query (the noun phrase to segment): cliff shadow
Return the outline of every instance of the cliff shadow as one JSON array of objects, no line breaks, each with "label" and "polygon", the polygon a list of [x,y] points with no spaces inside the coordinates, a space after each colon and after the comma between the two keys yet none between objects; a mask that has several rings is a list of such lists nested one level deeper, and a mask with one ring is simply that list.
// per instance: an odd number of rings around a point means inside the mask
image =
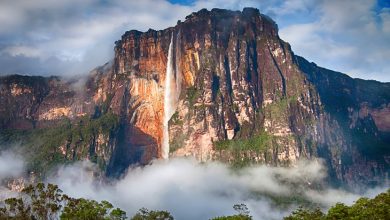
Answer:
[{"label": "cliff shadow", "polygon": [[117,178],[124,174],[129,167],[139,165],[146,165],[152,160],[158,157],[158,142],[151,136],[140,130],[140,129],[133,126],[132,125],[122,124],[118,132],[117,143],[110,161],[106,171],[106,176],[112,178]]}]

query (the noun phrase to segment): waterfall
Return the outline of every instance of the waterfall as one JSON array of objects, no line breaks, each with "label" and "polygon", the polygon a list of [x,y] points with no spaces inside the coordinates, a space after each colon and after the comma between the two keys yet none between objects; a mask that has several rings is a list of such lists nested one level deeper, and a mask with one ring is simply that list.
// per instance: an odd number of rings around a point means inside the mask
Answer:
[{"label": "waterfall", "polygon": [[168,159],[169,155],[169,136],[168,123],[170,119],[174,113],[175,109],[174,108],[174,96],[176,95],[174,92],[175,88],[174,75],[173,51],[173,33],[172,36],[169,47],[168,54],[168,59],[167,64],[165,84],[164,97],[164,107],[163,124],[163,128],[162,151],[162,156],[164,159]]}]

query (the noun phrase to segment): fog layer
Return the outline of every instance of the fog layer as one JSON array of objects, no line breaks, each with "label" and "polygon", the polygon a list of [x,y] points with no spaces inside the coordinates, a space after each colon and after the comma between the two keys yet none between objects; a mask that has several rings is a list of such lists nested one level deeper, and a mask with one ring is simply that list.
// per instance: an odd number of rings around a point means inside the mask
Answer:
[{"label": "fog layer", "polygon": [[[232,205],[239,203],[243,203],[247,205],[254,219],[281,219],[298,206],[298,204],[290,204],[282,207],[277,205],[269,198],[287,198],[291,196],[299,196],[324,208],[328,207],[337,202],[342,202],[350,204],[362,195],[352,193],[341,190],[320,186],[326,176],[326,170],[320,161],[301,161],[294,167],[289,168],[271,167],[265,165],[252,167],[236,171],[221,163],[215,162],[199,163],[193,159],[183,158],[176,158],[168,161],[155,161],[152,165],[130,169],[120,180],[104,183],[94,176],[92,171],[97,168],[91,163],[86,161],[76,163],[70,166],[61,167],[56,174],[50,178],[48,182],[54,182],[69,195],[75,197],[84,197],[97,200],[107,200],[126,211],[130,217],[140,208],[145,207],[150,209],[167,210],[171,212],[176,219],[207,219],[217,216],[235,214]],[[364,195],[371,197],[385,189],[377,189],[368,190]]]}]

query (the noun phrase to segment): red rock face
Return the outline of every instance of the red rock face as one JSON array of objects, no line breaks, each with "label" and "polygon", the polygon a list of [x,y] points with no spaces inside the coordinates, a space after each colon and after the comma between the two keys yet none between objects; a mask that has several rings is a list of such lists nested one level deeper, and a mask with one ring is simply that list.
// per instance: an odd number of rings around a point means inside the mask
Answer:
[{"label": "red rock face", "polygon": [[15,76],[3,77],[0,85],[2,86],[1,93],[1,109],[2,117],[0,117],[1,126],[8,128],[25,129],[48,126],[51,121],[59,120],[63,117],[72,118],[76,118],[86,114],[91,114],[93,108],[92,104],[84,103],[85,98],[83,94],[72,87],[73,82],[65,82],[56,77],[45,78],[41,77]]},{"label": "red rock face", "polygon": [[[162,125],[163,110],[164,104],[163,95],[167,61],[167,52],[169,45],[169,37],[168,30],[163,36],[163,33],[150,30],[145,33],[134,31],[127,32],[122,38],[122,40],[116,43],[115,51],[116,53],[114,63],[115,72],[113,77],[116,84],[113,88],[127,91],[116,91],[114,97],[127,97],[121,102],[127,102],[127,121],[129,126],[144,133],[148,137],[145,139],[153,139],[153,143],[149,142],[144,142],[141,146],[154,149],[147,152],[156,152],[151,155],[145,155],[145,159],[141,160],[147,162],[156,157],[161,157]],[[129,134],[129,139],[140,139],[140,134],[135,135]]]},{"label": "red rock face", "polygon": [[[201,160],[215,158],[214,142],[228,139],[246,139],[264,131],[275,137],[277,144],[269,147],[269,152],[256,156],[257,160],[269,163],[282,164],[296,161],[304,151],[298,150],[300,144],[292,136],[299,132],[308,136],[316,129],[313,125],[307,127],[304,121],[315,120],[320,111],[319,98],[293,61],[293,57],[288,44],[280,40],[277,34],[277,25],[254,9],[247,9],[242,12],[231,12],[223,10],[201,11],[188,16],[186,20],[175,27],[178,47],[183,55],[179,57],[179,72],[184,80],[184,87],[178,107],[176,123],[172,123],[172,144],[178,148],[172,155],[192,155]],[[268,153],[272,154],[274,159],[266,161],[265,157]],[[300,117],[294,117],[297,113]]]},{"label": "red rock face", "polygon": [[[31,128],[35,126],[49,126],[58,119],[64,117],[75,120],[83,115],[95,115],[97,106],[105,106],[120,118],[120,126],[113,139],[108,140],[111,154],[107,157],[107,173],[120,173],[132,163],[148,164],[152,159],[162,157],[161,145],[163,136],[164,94],[169,46],[172,38],[174,72],[179,100],[175,103],[176,111],[169,122],[170,156],[193,156],[200,160],[220,160],[232,163],[243,160],[274,165],[292,165],[298,160],[304,158],[322,158],[326,160],[332,178],[348,182],[361,182],[361,178],[368,177],[374,181],[379,181],[388,173],[390,153],[388,149],[389,131],[388,111],[390,88],[389,84],[352,79],[339,73],[320,68],[293,54],[289,45],[278,37],[278,25],[255,9],[246,8],[241,12],[216,9],[211,11],[203,10],[192,14],[174,27],[159,31],[150,30],[146,32],[132,31],[126,32],[116,44],[114,62],[93,70],[87,80],[85,91],[81,92],[73,89],[70,83],[53,78],[2,78],[1,97],[1,106],[12,106],[13,111],[2,107],[0,111],[8,116],[1,118],[1,126],[7,128]],[[375,139],[374,148],[378,147],[379,151],[369,155],[363,146],[367,138]],[[241,144],[247,148],[241,149],[234,146]]]},{"label": "red rock face", "polygon": [[[317,80],[311,81],[310,73],[304,72],[288,44],[279,38],[276,24],[271,20],[254,9],[245,9],[242,13],[216,9],[211,11],[202,10],[187,17],[185,21],[172,28],[157,32],[151,30],[145,33],[131,31],[126,33],[116,47],[116,74],[124,73],[156,82],[159,87],[164,87],[164,82],[169,42],[173,34],[175,55],[175,74],[181,78],[181,92],[176,111],[170,123],[170,132],[171,156],[194,156],[200,160],[218,159],[231,162],[236,159],[229,150],[216,150],[215,143],[225,140],[244,140],[264,132],[273,139],[261,153],[248,151],[239,153],[241,158],[248,157],[253,161],[277,165],[292,164],[300,158],[327,157],[328,165],[334,169],[336,178],[354,181],[350,173],[357,173],[358,168],[343,162],[348,151],[355,151],[353,162],[364,161],[371,168],[371,160],[361,155],[361,151],[357,150],[359,143],[350,140],[350,131],[345,131],[343,123],[332,112],[324,111],[321,95],[316,87]],[[160,110],[163,102],[161,94],[158,99],[141,98],[155,107],[142,110],[152,120],[147,121],[140,119],[133,122],[137,127],[157,140],[157,151],[161,153],[161,132],[156,131],[161,127],[161,117],[150,116],[156,109]],[[383,115],[386,110],[370,110],[379,130],[384,131],[388,123]],[[374,166],[378,173],[382,173],[388,168],[388,162],[381,161]],[[389,103],[388,98],[381,103]],[[144,86],[150,88],[156,84]],[[385,120],[379,122],[379,117]]]}]

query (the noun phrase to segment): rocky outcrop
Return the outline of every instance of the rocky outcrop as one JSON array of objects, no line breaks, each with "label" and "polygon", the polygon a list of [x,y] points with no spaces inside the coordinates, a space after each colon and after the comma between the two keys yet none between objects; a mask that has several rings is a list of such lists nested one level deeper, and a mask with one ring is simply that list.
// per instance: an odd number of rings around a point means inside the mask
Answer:
[{"label": "rocky outcrop", "polygon": [[[378,183],[385,178],[389,171],[390,93],[390,84],[354,79],[342,74],[321,68],[293,54],[289,44],[279,38],[277,24],[254,8],[246,8],[242,12],[216,9],[209,11],[204,9],[187,16],[184,22],[179,21],[176,26],[160,31],[150,30],[146,32],[127,31],[115,45],[115,57],[113,61],[91,72],[84,86],[77,89],[73,83],[54,77],[47,78],[39,77],[11,76],[1,78],[1,117],[0,124],[3,129],[41,129],[56,126],[65,119],[69,121],[72,133],[93,125],[99,129],[64,137],[55,151],[70,161],[85,157],[94,159],[111,176],[119,175],[129,166],[135,164],[148,164],[153,158],[163,158],[163,138],[164,106],[166,85],[171,85],[174,97],[170,105],[175,111],[169,121],[169,135],[170,157],[181,156],[193,156],[199,160],[219,160],[241,166],[251,163],[264,163],[276,166],[292,166],[301,158],[322,158],[326,160],[333,180],[352,183]],[[167,69],[173,72],[174,80],[166,84]]]}]

